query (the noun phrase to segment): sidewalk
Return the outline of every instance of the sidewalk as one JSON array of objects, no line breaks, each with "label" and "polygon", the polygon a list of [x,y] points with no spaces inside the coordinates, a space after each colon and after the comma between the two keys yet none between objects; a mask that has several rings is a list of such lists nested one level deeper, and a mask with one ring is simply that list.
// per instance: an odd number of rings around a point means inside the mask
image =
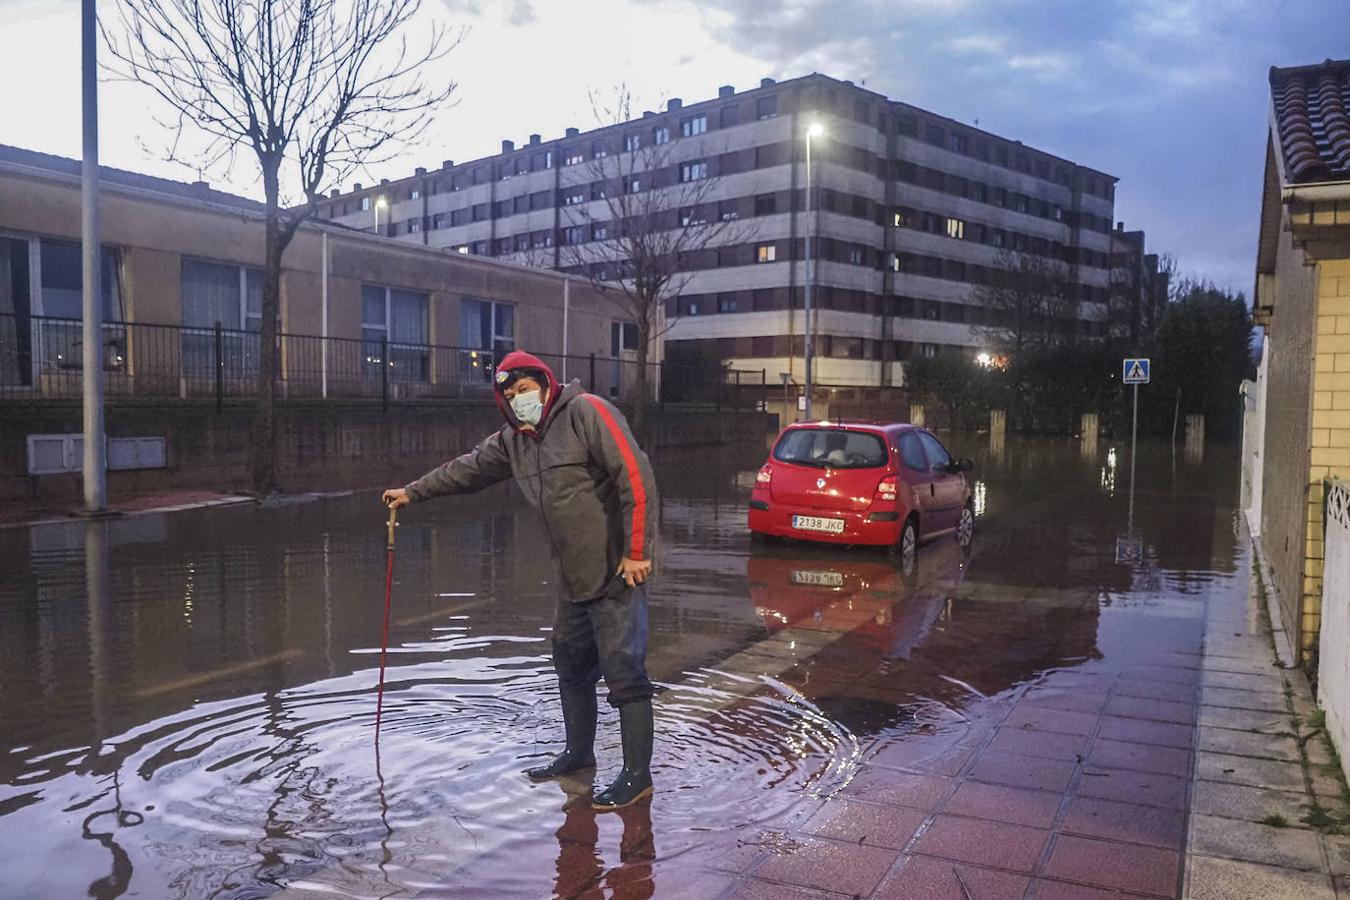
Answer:
[{"label": "sidewalk", "polygon": [[1207,617],[1202,693],[1187,854],[1186,898],[1239,898],[1325,898],[1350,896],[1350,836],[1324,833],[1309,823],[1346,822],[1346,799],[1304,675],[1289,664],[1287,643],[1277,652],[1280,634],[1272,634],[1263,580],[1254,572],[1247,604],[1211,604]]}]

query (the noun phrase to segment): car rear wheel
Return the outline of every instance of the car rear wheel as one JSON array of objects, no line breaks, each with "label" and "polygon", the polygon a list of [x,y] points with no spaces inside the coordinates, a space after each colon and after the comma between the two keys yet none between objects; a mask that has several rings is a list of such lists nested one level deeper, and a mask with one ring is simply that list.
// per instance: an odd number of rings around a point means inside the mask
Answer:
[{"label": "car rear wheel", "polygon": [[958,543],[962,550],[968,550],[973,540],[975,521],[974,508],[968,504],[961,512],[956,534]]},{"label": "car rear wheel", "polygon": [[906,578],[913,575],[917,567],[918,533],[916,520],[912,517],[905,522],[894,552],[895,552],[901,572]]}]

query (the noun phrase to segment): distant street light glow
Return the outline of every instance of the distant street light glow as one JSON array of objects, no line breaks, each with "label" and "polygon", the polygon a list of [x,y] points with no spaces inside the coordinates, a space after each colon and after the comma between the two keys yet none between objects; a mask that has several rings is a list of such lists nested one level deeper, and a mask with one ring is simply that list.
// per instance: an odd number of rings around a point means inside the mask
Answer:
[{"label": "distant street light glow", "polygon": [[975,361],[977,364],[983,367],[988,367],[992,365],[993,361],[993,357],[987,352],[981,352],[976,356]]},{"label": "distant street light glow", "polygon": [[824,130],[823,125],[818,122],[813,122],[808,127],[808,134],[812,137],[818,137],[824,134]]}]

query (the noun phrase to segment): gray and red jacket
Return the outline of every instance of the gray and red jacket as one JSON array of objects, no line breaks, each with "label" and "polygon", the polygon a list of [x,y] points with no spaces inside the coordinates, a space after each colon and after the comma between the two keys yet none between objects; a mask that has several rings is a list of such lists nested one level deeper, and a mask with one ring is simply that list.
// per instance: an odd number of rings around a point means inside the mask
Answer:
[{"label": "gray and red jacket", "polygon": [[623,414],[608,401],[583,391],[577,381],[560,387],[548,366],[530,354],[514,350],[499,362],[500,369],[528,368],[541,370],[548,378],[548,398],[538,427],[525,431],[500,392],[494,394],[508,423],[472,450],[443,464],[405,487],[414,502],[441,496],[475,492],[513,476],[529,502],[540,510],[565,589],[573,600],[591,599],[605,593],[625,556],[635,560],[653,560],[657,542],[657,490],[650,462],[633,438]]}]

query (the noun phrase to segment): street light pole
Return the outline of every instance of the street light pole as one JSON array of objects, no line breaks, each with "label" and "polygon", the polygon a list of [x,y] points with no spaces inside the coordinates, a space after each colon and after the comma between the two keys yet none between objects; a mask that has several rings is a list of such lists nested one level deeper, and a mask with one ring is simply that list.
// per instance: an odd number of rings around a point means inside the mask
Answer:
[{"label": "street light pole", "polygon": [[101,513],[106,507],[106,454],[104,408],[100,222],[99,201],[97,86],[97,27],[96,0],[82,0],[82,108],[83,118],[82,201],[82,300],[83,488],[85,512]]},{"label": "street light pole", "polygon": [[386,200],[382,195],[376,198],[374,206],[375,218],[375,232],[378,236],[380,234],[379,227],[379,211],[386,206]]},{"label": "street light pole", "polygon": [[813,396],[813,338],[814,330],[813,289],[815,278],[816,254],[812,252],[812,243],[818,233],[817,223],[812,204],[812,138],[823,134],[823,127],[818,123],[812,123],[806,130],[806,166],[805,189],[807,212],[811,223],[806,243],[806,262],[807,266],[804,302],[805,334],[804,338],[805,392],[804,412],[806,421],[812,420]]}]

